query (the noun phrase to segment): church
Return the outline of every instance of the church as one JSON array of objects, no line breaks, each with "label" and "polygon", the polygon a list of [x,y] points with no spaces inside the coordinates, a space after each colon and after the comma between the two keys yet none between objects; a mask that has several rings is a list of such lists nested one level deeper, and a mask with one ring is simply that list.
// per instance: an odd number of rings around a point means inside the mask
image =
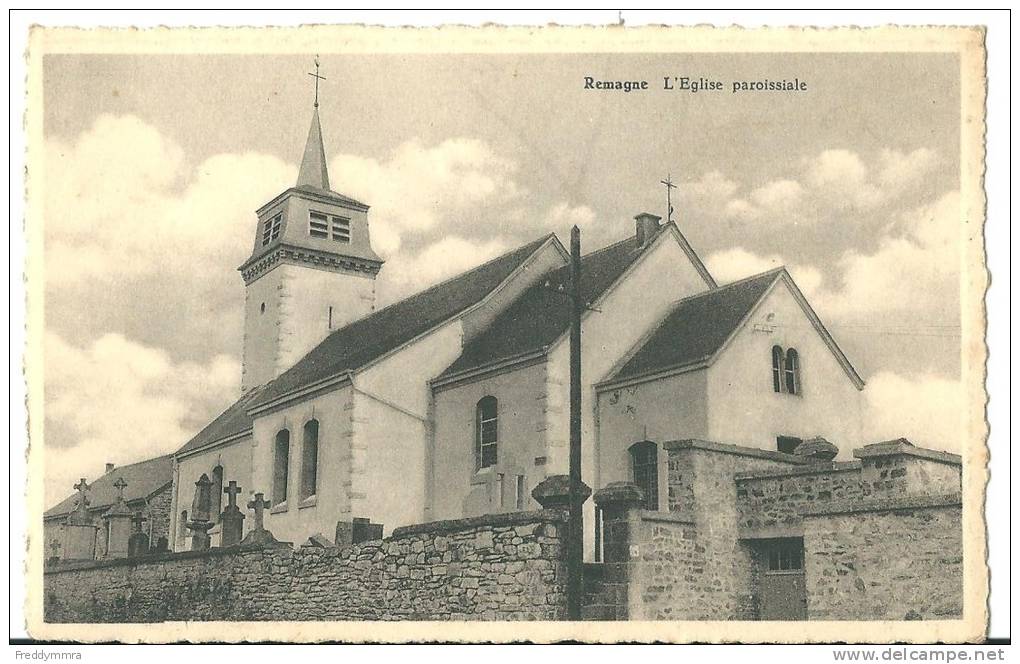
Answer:
[{"label": "church", "polygon": [[[169,538],[173,551],[189,550],[192,541],[188,523],[198,482],[210,482],[213,521],[225,506],[224,487],[233,480],[245,496],[261,492],[268,502],[264,525],[279,539],[299,545],[313,538],[335,541],[361,524],[387,535],[398,526],[487,514],[538,509],[530,491],[546,477],[568,472],[568,310],[562,292],[569,280],[568,253],[555,233],[540,237],[468,271],[383,308],[376,308],[376,279],[386,279],[385,263],[372,249],[369,205],[332,190],[316,101],[296,183],[257,209],[251,255],[238,269],[245,285],[242,396],[173,454]],[[634,234],[583,256],[581,289],[587,307],[582,319],[583,479],[594,491],[620,480],[640,486],[647,510],[667,510],[671,501],[666,441],[705,440],[787,455],[803,443],[831,442],[844,460],[861,444],[861,378],[786,270],[781,268],[720,286],[675,223],[642,212],[634,217]],[[212,546],[221,544],[222,528],[217,522],[209,532]],[[586,527],[586,558],[592,556],[594,534]],[[595,516],[592,501],[586,502],[586,524]]]}]

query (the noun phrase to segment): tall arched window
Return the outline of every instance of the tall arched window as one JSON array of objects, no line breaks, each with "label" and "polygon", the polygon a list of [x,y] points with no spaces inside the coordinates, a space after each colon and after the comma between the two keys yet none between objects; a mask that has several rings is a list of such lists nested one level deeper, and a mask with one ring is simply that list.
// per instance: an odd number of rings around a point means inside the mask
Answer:
[{"label": "tall arched window", "polygon": [[476,471],[496,464],[498,459],[498,400],[492,396],[487,396],[479,400],[476,406],[476,443],[475,447],[476,465]]},{"label": "tall arched window", "polygon": [[772,371],[774,392],[779,393],[783,392],[783,375],[782,377],[784,356],[783,350],[780,346],[776,345],[772,347]]},{"label": "tall arched window", "polygon": [[290,437],[289,430],[283,429],[278,432],[275,439],[274,454],[273,499],[274,505],[287,501],[288,489],[289,459],[289,449]]},{"label": "tall arched window", "polygon": [[653,510],[658,510],[658,479],[657,446],[653,441],[642,441],[632,445],[629,449],[631,460],[633,480],[636,485],[641,488],[645,498],[644,509]]},{"label": "tall arched window", "polygon": [[784,371],[785,385],[786,392],[790,394],[795,395],[800,393],[799,356],[796,349],[791,348],[786,351]]},{"label": "tall arched window", "polygon": [[314,418],[305,424],[303,430],[300,498],[303,500],[315,495],[317,491],[317,473],[318,451],[319,423]]}]

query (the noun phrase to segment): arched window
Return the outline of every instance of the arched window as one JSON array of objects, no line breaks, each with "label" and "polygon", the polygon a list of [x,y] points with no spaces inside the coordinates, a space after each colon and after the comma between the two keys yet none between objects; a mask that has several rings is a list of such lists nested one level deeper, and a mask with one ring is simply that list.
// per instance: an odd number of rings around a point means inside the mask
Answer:
[{"label": "arched window", "polygon": [[318,452],[319,422],[313,418],[305,424],[303,430],[300,498],[303,500],[315,495],[317,491],[317,474]]},{"label": "arched window", "polygon": [[496,398],[491,396],[487,396],[478,401],[476,408],[476,443],[475,447],[476,465],[476,471],[496,464],[498,459],[498,402]]},{"label": "arched window", "polygon": [[786,351],[784,368],[785,388],[786,392],[793,395],[799,394],[801,389],[799,371],[799,357],[798,353],[795,349],[791,348]]},{"label": "arched window", "polygon": [[274,455],[273,500],[274,505],[287,501],[288,489],[289,459],[289,449],[290,437],[289,430],[283,429],[278,432],[275,439]]},{"label": "arched window", "polygon": [[776,345],[772,347],[772,371],[774,392],[779,393],[783,392],[783,367],[784,355],[783,350],[780,346]]},{"label": "arched window", "polygon": [[642,489],[645,497],[644,509],[653,510],[658,510],[658,479],[657,446],[653,441],[642,441],[632,445],[629,449],[631,460],[633,480],[636,485]]}]

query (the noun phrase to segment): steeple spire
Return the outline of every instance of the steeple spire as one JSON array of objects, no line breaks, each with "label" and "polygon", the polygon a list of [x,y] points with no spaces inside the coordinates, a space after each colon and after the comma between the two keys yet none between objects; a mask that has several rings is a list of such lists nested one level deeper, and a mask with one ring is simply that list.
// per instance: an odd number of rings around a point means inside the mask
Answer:
[{"label": "steeple spire", "polygon": [[305,147],[299,172],[297,187],[306,186],[329,191],[330,189],[327,166],[318,111],[318,81],[326,79],[319,75],[319,61],[317,55],[315,61],[316,70],[314,74],[308,73],[315,78],[315,97],[312,121]]}]

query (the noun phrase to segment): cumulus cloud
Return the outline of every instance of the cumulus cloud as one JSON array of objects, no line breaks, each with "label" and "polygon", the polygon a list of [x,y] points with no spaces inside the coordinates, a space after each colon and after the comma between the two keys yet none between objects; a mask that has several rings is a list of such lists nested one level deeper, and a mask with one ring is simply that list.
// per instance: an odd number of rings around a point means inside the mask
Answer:
[{"label": "cumulus cloud", "polygon": [[477,242],[456,236],[448,236],[429,245],[420,251],[412,254],[399,253],[392,255],[387,264],[385,278],[380,277],[377,287],[377,304],[382,307],[412,293],[477,266],[505,252],[510,248],[506,241],[498,238],[485,242]]},{"label": "cumulus cloud", "polygon": [[[91,479],[101,474],[106,461],[122,465],[167,453],[180,447],[202,426],[237,396],[240,365],[235,358],[221,354],[205,364],[187,361],[176,362],[164,351],[137,343],[119,334],[106,334],[84,348],[70,344],[56,334],[47,333],[44,341],[45,425],[47,440],[44,453],[46,502],[48,506],[69,494],[74,480],[83,475]],[[53,445],[53,438],[71,442],[69,446]]]},{"label": "cumulus cloud", "polygon": [[870,213],[880,206],[896,200],[913,188],[917,188],[938,164],[936,152],[926,148],[919,148],[910,152],[884,149],[869,162],[856,152],[844,149],[829,149],[800,160],[799,169],[793,176],[771,180],[738,196],[739,187],[718,173],[707,174],[698,186],[705,191],[707,183],[714,183],[706,190],[714,193],[714,197],[706,197],[703,192],[697,195],[715,201],[715,213],[725,218],[783,225],[811,225],[833,220],[848,211]]},{"label": "cumulus cloud", "polygon": [[842,275],[842,283],[839,288],[819,294],[827,310],[835,315],[878,316],[892,312],[929,312],[918,318],[920,323],[954,322],[959,314],[960,210],[959,192],[949,192],[934,202],[910,210],[899,216],[874,252],[847,251],[837,263],[838,270]]},{"label": "cumulus cloud", "polygon": [[802,292],[809,298],[820,288],[823,279],[820,271],[812,266],[790,264],[777,254],[760,255],[741,247],[736,247],[712,253],[705,260],[706,265],[713,276],[721,285],[782,266],[786,267]]},{"label": "cumulus cloud", "polygon": [[959,453],[963,447],[964,419],[968,407],[961,382],[932,374],[906,375],[883,371],[871,376],[865,389],[864,432],[866,441],[877,441],[906,437],[915,445]]}]

